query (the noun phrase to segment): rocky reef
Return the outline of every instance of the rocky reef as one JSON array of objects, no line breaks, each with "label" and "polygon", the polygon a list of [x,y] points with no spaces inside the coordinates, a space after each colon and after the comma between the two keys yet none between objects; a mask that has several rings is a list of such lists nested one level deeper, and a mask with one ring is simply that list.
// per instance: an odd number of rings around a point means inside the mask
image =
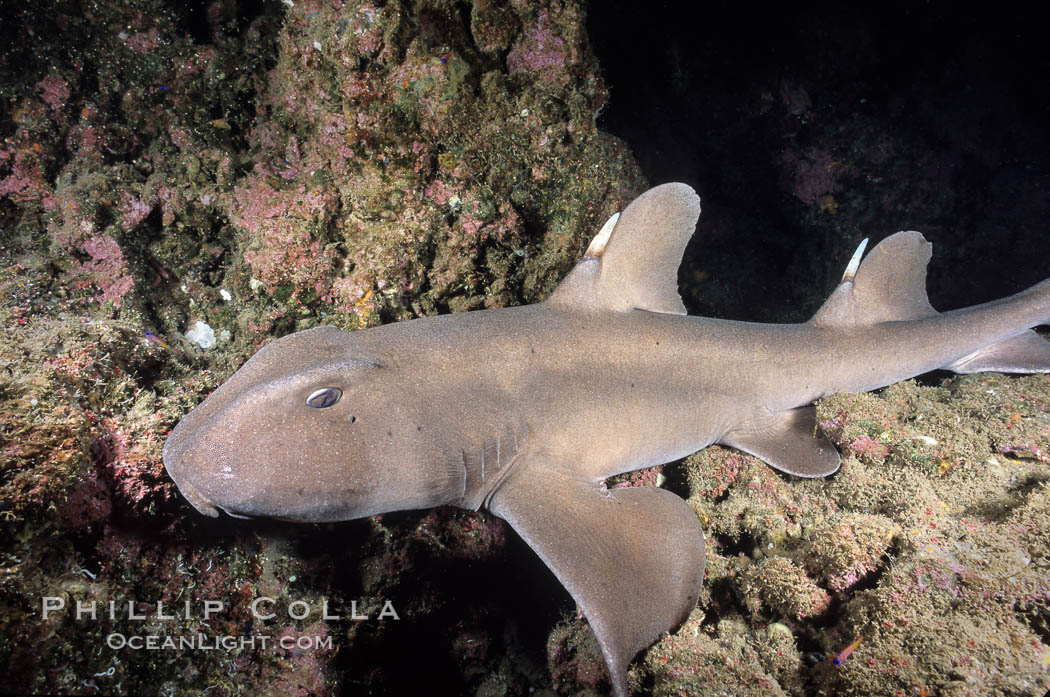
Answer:
[{"label": "rocky reef", "polygon": [[[163,470],[160,447],[173,425],[263,344],[290,332],[326,324],[350,330],[440,313],[541,301],[574,262],[603,221],[647,186],[625,143],[596,124],[610,98],[579,2],[171,1],[57,2],[9,11],[0,27],[0,508],[0,692],[138,695],[329,695],[358,694],[587,695],[609,689],[597,644],[561,586],[501,520],[451,509],[399,513],[325,527],[201,517],[181,499]],[[632,676],[638,691],[660,695],[1041,695],[1050,685],[1050,497],[1050,381],[987,375],[909,381],[872,395],[837,395],[818,404],[822,426],[845,456],[843,470],[829,481],[791,481],[738,451],[711,447],[681,462],[626,475],[611,486],[666,486],[687,498],[708,532],[707,584],[691,620],[639,658]],[[774,193],[789,201],[793,224],[813,226],[834,252],[790,267],[787,278],[811,280],[796,296],[803,309],[827,291],[851,250],[847,240],[874,216],[849,190],[881,169],[903,173],[913,142],[877,120],[858,118],[839,131],[830,126],[764,155]],[[735,314],[748,304],[721,280],[747,285],[761,276],[716,256],[683,272],[683,296],[694,309],[722,303]],[[794,128],[815,109],[800,77],[748,103],[753,122],[771,131]],[[931,177],[905,201],[902,187],[881,190],[878,206],[959,212],[947,180]],[[148,638],[205,638],[203,646],[135,646]],[[729,225],[714,196],[715,248]],[[1000,190],[1021,186],[1016,168],[996,180]],[[923,165],[940,177],[953,162],[946,156]],[[839,666],[831,658],[860,638]]]}]

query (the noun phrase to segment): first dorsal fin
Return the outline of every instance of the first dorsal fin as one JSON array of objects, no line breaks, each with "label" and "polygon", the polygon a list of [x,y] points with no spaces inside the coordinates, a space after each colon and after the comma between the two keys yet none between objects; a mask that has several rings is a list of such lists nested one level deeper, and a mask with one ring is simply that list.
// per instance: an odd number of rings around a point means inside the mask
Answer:
[{"label": "first dorsal fin", "polygon": [[919,319],[937,314],[929,302],[926,290],[926,267],[932,252],[932,246],[919,232],[908,231],[897,233],[883,240],[857,265],[867,241],[862,242],[846,270],[840,283],[809,323],[828,326],[844,326],[867,325],[888,321]]},{"label": "first dorsal fin", "polygon": [[561,283],[547,301],[553,304],[580,307],[588,306],[623,311],[637,309],[684,315],[686,311],[677,290],[677,271],[686,245],[694,230],[700,211],[699,198],[690,186],[679,183],[670,183],[653,188],[638,197],[620,214],[609,219],[590,244],[584,257]]}]

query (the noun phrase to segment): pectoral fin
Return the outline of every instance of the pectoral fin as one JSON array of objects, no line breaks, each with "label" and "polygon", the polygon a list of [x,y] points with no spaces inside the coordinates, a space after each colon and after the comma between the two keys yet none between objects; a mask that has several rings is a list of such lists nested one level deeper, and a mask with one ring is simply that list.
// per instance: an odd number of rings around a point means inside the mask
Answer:
[{"label": "pectoral fin", "polygon": [[839,469],[840,459],[836,447],[816,428],[816,409],[812,405],[779,412],[759,412],[746,424],[727,433],[719,442],[756,456],[777,469],[800,477],[818,477],[830,475]]},{"label": "pectoral fin", "polygon": [[695,514],[685,501],[666,490],[644,487],[606,490],[600,482],[576,479],[552,467],[530,467],[523,461],[510,479],[497,490],[488,506],[492,512],[508,521],[562,582],[587,617],[608,665],[616,697],[627,697],[626,672],[635,655],[670,629],[684,621],[695,606],[703,580],[705,556],[703,531]]}]

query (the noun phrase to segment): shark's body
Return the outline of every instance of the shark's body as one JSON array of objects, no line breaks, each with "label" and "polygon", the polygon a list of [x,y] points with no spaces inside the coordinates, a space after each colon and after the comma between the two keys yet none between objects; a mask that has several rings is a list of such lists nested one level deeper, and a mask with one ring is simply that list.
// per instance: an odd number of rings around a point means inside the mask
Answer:
[{"label": "shark's body", "polygon": [[508,521],[565,584],[592,624],[610,668],[615,693],[626,695],[626,666],[637,652],[687,616],[695,604],[703,577],[703,533],[689,505],[668,491],[651,488],[605,489],[604,478],[676,459],[716,442],[740,448],[784,471],[808,477],[828,475],[839,467],[838,452],[816,430],[813,401],[832,392],[872,390],[933,369],[1048,372],[1050,345],[1028,329],[1050,320],[1050,284],[1046,282],[1004,300],[940,315],[928,305],[924,285],[930,246],[918,233],[899,233],[882,242],[858,267],[861,249],[830,299],[810,323],[765,325],[685,316],[674,274],[699,213],[699,201],[688,186],[673,183],[646,192],[598,234],[584,258],[547,301],[536,305],[427,318],[351,333],[325,327],[290,335],[266,347],[178,425],[164,446],[165,466],[184,494],[201,512],[315,521],[350,519],[392,510],[447,505],[489,510]]}]

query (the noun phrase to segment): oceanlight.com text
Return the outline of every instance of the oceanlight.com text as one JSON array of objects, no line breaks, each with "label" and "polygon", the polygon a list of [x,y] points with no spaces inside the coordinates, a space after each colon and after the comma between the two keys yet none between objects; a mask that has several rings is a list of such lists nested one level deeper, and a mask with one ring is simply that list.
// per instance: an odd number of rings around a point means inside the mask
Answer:
[{"label": "oceanlight.com text", "polygon": [[200,633],[176,637],[151,634],[145,635],[127,635],[120,633],[111,633],[106,638],[106,643],[109,648],[116,650],[126,649],[139,650],[198,650],[205,651],[218,650],[227,651],[251,649],[263,650],[276,647],[287,650],[330,650],[334,648],[331,636],[287,635],[275,637],[269,635],[227,636],[210,637]]}]

